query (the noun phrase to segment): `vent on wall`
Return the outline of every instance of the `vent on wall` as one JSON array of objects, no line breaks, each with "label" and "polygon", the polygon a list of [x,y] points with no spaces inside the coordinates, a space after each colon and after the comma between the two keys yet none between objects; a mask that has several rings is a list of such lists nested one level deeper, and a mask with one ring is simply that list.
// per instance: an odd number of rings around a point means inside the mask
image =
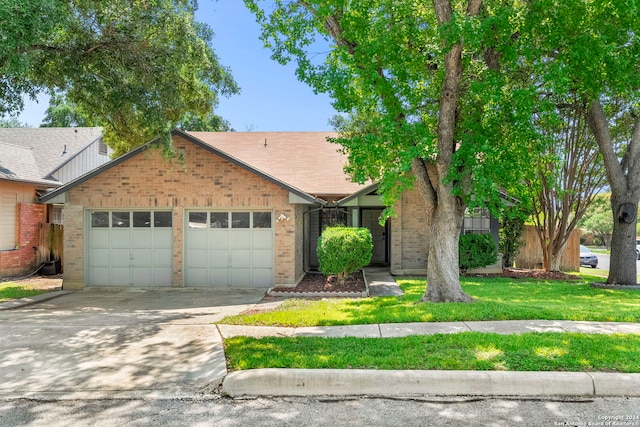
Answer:
[{"label": "vent on wall", "polygon": [[108,150],[107,146],[101,138],[98,145],[98,154],[106,156],[108,154]]}]

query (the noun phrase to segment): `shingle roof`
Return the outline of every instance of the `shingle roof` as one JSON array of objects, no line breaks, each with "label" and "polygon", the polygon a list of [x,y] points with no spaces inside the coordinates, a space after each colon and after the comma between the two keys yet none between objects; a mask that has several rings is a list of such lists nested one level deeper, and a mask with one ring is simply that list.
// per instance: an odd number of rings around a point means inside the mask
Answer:
[{"label": "shingle roof", "polygon": [[54,180],[44,179],[60,165],[77,154],[86,146],[101,136],[102,132],[101,128],[0,128],[0,178],[22,181],[56,184]]},{"label": "shingle roof", "polygon": [[357,191],[364,186],[351,182],[343,168],[347,161],[347,157],[339,152],[339,146],[327,141],[327,137],[336,137],[338,134],[327,132],[187,132],[192,136],[211,146],[240,160],[254,168],[313,195],[330,195],[343,196]]}]

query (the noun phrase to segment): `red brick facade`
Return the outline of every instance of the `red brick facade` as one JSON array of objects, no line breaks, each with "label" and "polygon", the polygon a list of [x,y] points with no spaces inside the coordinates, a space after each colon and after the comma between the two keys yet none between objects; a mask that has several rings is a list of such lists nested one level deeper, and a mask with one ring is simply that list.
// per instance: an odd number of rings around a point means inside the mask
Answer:
[{"label": "red brick facade", "polygon": [[268,209],[274,212],[274,219],[282,214],[290,219],[274,224],[274,285],[293,285],[303,276],[303,269],[301,233],[303,217],[301,208],[297,205],[289,203],[289,192],[259,176],[179,137],[174,137],[174,143],[177,150],[183,154],[184,162],[165,160],[160,150],[151,148],[69,190],[65,206],[64,261],[64,288],[69,289],[83,288],[87,281],[85,274],[85,240],[87,209],[139,209],[143,208],[168,209],[173,212],[173,287],[184,286],[184,215],[186,209],[201,208],[223,208]]},{"label": "red brick facade", "polygon": [[19,203],[17,209],[18,221],[16,221],[17,226],[16,235],[17,244],[16,249],[12,250],[0,251],[0,271],[3,276],[14,276],[31,273],[37,268],[40,259],[37,252],[34,248],[39,246],[39,228],[42,223],[46,222],[46,205],[27,203]]}]

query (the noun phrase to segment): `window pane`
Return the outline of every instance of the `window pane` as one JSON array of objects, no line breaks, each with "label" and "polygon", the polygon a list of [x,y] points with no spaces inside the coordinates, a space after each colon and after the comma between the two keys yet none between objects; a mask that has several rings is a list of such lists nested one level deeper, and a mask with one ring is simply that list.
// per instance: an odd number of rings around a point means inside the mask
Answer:
[{"label": "window pane", "polygon": [[133,212],[133,227],[150,227],[151,225],[151,213],[149,212]]},{"label": "window pane", "polygon": [[130,212],[112,212],[112,227],[126,228],[130,226]]},{"label": "window pane", "polygon": [[109,227],[109,213],[107,212],[92,212],[91,215],[91,227],[96,228],[104,228]]},{"label": "window pane", "polygon": [[168,227],[168,228],[172,227],[172,212],[170,211],[166,212],[162,211],[164,212],[154,212],[154,227],[158,228],[163,227]]},{"label": "window pane", "polygon": [[228,212],[213,212],[209,215],[211,216],[210,221],[210,227],[213,228],[228,228]]},{"label": "window pane", "polygon": [[207,213],[205,212],[190,212],[189,215],[189,228],[207,228]]},{"label": "window pane", "polygon": [[271,228],[271,212],[254,212],[253,215],[253,228]]},{"label": "window pane", "polygon": [[249,212],[233,212],[232,215],[232,228],[250,228],[249,226],[250,216]]}]

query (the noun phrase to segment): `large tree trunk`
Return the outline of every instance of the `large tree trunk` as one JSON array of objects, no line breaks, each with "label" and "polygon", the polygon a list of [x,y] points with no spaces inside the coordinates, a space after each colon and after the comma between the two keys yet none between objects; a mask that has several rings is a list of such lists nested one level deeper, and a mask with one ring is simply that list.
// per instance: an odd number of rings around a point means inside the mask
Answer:
[{"label": "large tree trunk", "polygon": [[620,198],[612,194],[612,211],[614,219],[614,223],[611,244],[611,253],[609,273],[606,284],[631,285],[637,284],[636,257],[636,233],[637,211],[638,199],[630,197]]},{"label": "large tree trunk", "polygon": [[640,200],[640,117],[636,117],[631,138],[627,146],[626,153],[620,162],[614,149],[614,145],[609,129],[609,123],[600,102],[596,98],[591,104],[586,113],[587,122],[597,141],[601,152],[603,156],[612,195],[611,202],[614,227],[611,242],[611,254],[609,274],[606,284],[633,285],[637,283],[636,271],[635,252],[637,213],[637,207]]},{"label": "large tree trunk", "polygon": [[420,301],[441,302],[469,302],[474,300],[462,290],[459,278],[459,240],[464,214],[464,207],[457,198],[449,194],[445,198],[449,200],[444,201],[442,195],[439,198],[439,202],[432,218],[427,270],[428,281],[426,291]]}]

